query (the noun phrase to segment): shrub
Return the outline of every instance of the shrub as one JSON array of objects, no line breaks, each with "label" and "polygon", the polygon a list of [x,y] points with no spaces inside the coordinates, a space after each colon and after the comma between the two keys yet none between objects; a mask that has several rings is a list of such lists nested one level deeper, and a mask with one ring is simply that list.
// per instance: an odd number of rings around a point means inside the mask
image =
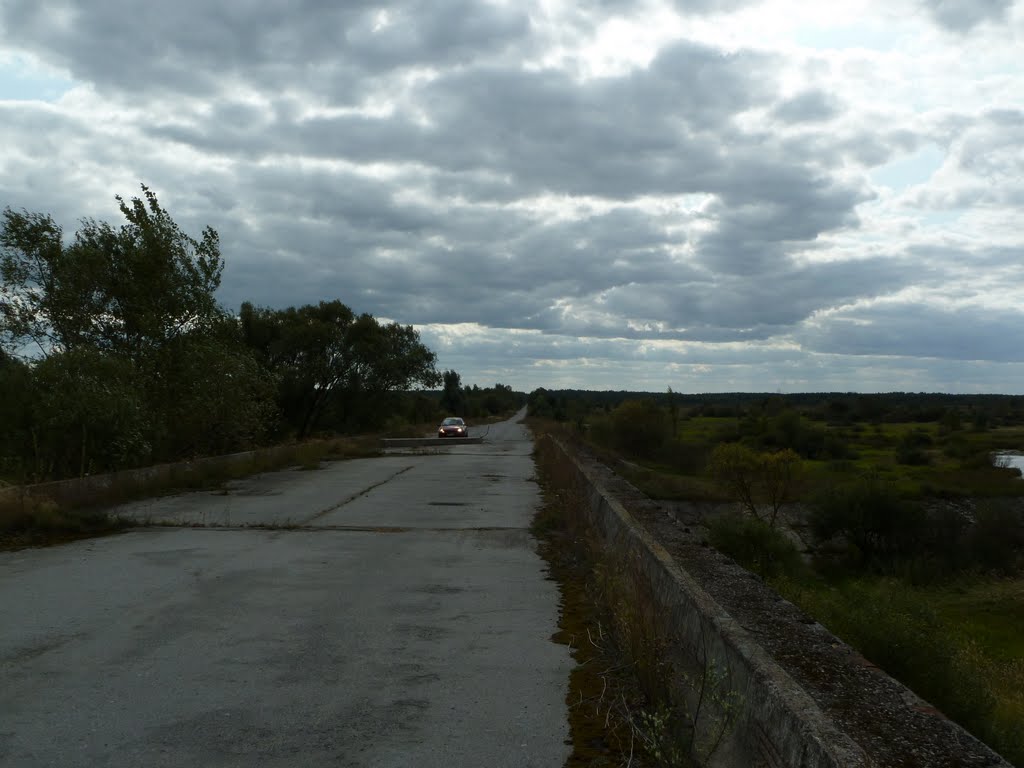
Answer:
[{"label": "shrub", "polygon": [[787,536],[764,521],[742,515],[726,514],[708,521],[709,540],[715,548],[731,557],[746,568],[766,578],[782,576],[797,577],[805,571],[804,563],[796,546]]},{"label": "shrub", "polygon": [[1024,518],[1020,511],[1003,502],[989,501],[978,506],[976,513],[976,521],[967,532],[965,548],[969,553],[971,564],[982,570],[1008,575],[1019,571],[1024,557]]},{"label": "shrub", "polygon": [[[802,477],[802,466],[800,456],[789,448],[774,452],[757,453],[739,443],[725,443],[717,446],[712,453],[710,464],[711,475],[730,493],[736,497],[750,514],[759,519],[766,517],[769,525],[774,526],[781,507],[793,497]],[[767,513],[759,509],[757,502],[763,500],[767,506]]]},{"label": "shrub", "polygon": [[612,440],[614,447],[626,454],[638,457],[655,458],[671,436],[671,424],[663,411],[653,400],[644,401],[627,401],[618,406],[611,414],[611,426]]},{"label": "shrub", "polygon": [[897,461],[905,465],[922,466],[930,463],[930,457],[927,451],[927,447],[931,446],[933,442],[931,436],[923,430],[915,429],[906,433],[901,439],[896,451]]},{"label": "shrub", "polygon": [[696,442],[685,442],[674,438],[664,445],[659,458],[674,470],[686,474],[699,472],[706,465],[708,449],[706,445]]},{"label": "shrub", "polygon": [[812,507],[810,522],[814,534],[822,543],[839,537],[847,543],[848,562],[859,567],[875,567],[890,571],[898,560],[912,554],[919,549],[926,526],[926,515],[921,507],[901,499],[892,486],[875,475],[865,475],[854,481],[837,486],[820,495]]}]

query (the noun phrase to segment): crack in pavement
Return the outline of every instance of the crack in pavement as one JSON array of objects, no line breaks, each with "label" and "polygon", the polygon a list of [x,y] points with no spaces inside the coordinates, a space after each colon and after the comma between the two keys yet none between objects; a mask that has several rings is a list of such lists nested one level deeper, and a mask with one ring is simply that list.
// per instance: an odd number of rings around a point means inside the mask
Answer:
[{"label": "crack in pavement", "polygon": [[382,486],[404,473],[414,468],[415,465],[410,465],[400,469],[396,472],[388,477],[346,498],[339,502],[316,513],[304,521],[303,525],[307,524],[328,514],[359,498],[363,497],[378,487]]},{"label": "crack in pavement", "polygon": [[281,523],[228,525],[195,523],[173,524],[162,523],[155,525],[143,525],[135,526],[141,528],[192,529],[214,531],[230,531],[251,530],[255,531],[346,532],[396,533],[415,532],[442,533],[463,532],[522,532],[529,531],[529,527],[517,526],[476,526],[442,527],[351,525],[316,525]]}]

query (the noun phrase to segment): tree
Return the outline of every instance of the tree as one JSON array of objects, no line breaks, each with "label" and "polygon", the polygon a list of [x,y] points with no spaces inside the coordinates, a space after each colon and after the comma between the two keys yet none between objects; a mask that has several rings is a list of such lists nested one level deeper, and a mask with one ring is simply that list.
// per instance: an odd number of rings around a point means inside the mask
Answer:
[{"label": "tree", "polygon": [[136,371],[130,361],[86,347],[52,354],[32,369],[31,426],[31,444],[25,447],[31,451],[30,478],[37,480],[91,474],[143,463],[150,458],[147,411],[138,386]]},{"label": "tree", "polygon": [[678,398],[670,385],[667,390],[669,412],[672,426],[672,435],[673,439],[678,438],[678,431],[679,413]]},{"label": "tree", "polygon": [[222,314],[214,298],[223,270],[217,233],[207,226],[199,241],[184,233],[160,205],[154,192],[142,185],[144,199],[115,197],[127,223],[116,229],[107,223],[85,218],[72,243],[64,245],[62,229],[47,215],[5,209],[0,234],[0,274],[4,283],[0,299],[0,340],[16,353],[28,356],[45,356],[58,351],[87,348],[108,352],[137,361],[172,339],[214,324]]},{"label": "tree", "polygon": [[55,292],[59,297],[63,262],[62,231],[49,216],[25,212],[17,213],[8,208],[4,210],[0,242],[0,342],[16,355],[27,347],[35,347],[37,352],[45,354],[59,342],[61,322],[68,309],[61,306]]},{"label": "tree", "polygon": [[410,325],[402,325],[397,323],[381,324],[369,314],[362,314],[353,324],[349,331],[354,364],[349,383],[362,390],[379,393],[406,390],[419,387],[434,387],[442,380],[435,368],[436,354],[421,343],[419,333]]},{"label": "tree", "polygon": [[32,454],[24,463],[36,477],[57,477],[116,468],[148,461],[235,450],[253,445],[264,432],[273,407],[270,380],[214,298],[223,269],[217,233],[207,226],[198,240],[185,233],[162,207],[153,191],[142,185],[142,198],[115,198],[126,221],[119,227],[85,218],[70,244],[49,215],[5,210],[0,221],[0,346],[31,362],[32,406],[29,428]]},{"label": "tree", "polygon": [[150,408],[154,449],[161,457],[175,459],[218,454],[250,449],[260,444],[277,421],[275,377],[263,369],[255,355],[236,338],[237,328],[223,327],[219,331],[187,334],[164,345],[155,355],[143,383]]},{"label": "tree", "polygon": [[662,409],[652,398],[643,400],[628,400],[620,404],[611,414],[612,439],[616,448],[631,456],[653,458],[657,456],[671,437],[670,432],[671,426]]},{"label": "tree", "polygon": [[802,475],[802,462],[799,454],[788,448],[783,450],[762,454],[759,459],[759,464],[761,484],[769,510],[769,525],[774,527],[782,506],[793,500]]},{"label": "tree", "polygon": [[721,443],[713,450],[710,462],[710,470],[712,477],[737,499],[752,514],[760,520],[755,498],[757,485],[758,465],[756,453],[742,443]]},{"label": "tree", "polygon": [[387,393],[423,386],[436,386],[439,377],[435,369],[436,355],[422,344],[415,328],[394,323],[383,325],[369,314],[357,316],[340,300],[281,310],[254,308],[250,303],[242,304],[240,320],[243,338],[267,368],[280,378],[278,400],[284,419],[302,438],[314,430],[330,407],[333,417],[343,421],[356,404],[377,400]]},{"label": "tree", "polygon": [[267,369],[279,377],[278,403],[285,421],[303,438],[311,431],[326,406],[348,377],[354,362],[349,346],[348,330],[356,319],[351,309],[338,300],[282,310],[255,308],[249,303],[242,304],[240,317],[243,339],[255,352]]},{"label": "tree", "polygon": [[[710,467],[712,476],[737,499],[751,515],[774,528],[782,506],[792,500],[801,476],[802,463],[799,455],[790,449],[780,451],[759,453],[740,443],[721,443],[712,452]],[[763,500],[768,512],[763,513],[759,504]]]},{"label": "tree", "polygon": [[22,482],[28,474],[31,463],[32,405],[33,388],[31,368],[24,362],[6,355],[0,349],[0,484],[5,480]]},{"label": "tree", "polygon": [[443,390],[441,398],[441,407],[444,412],[451,414],[461,414],[464,409],[464,398],[461,386],[461,377],[455,370],[447,370],[442,374],[443,384]]},{"label": "tree", "polygon": [[837,536],[844,537],[850,546],[849,556],[860,565],[889,568],[903,555],[921,548],[928,525],[922,506],[902,499],[894,486],[876,473],[861,476],[853,481],[831,488],[815,502],[810,519],[812,529],[819,540],[826,541]]}]

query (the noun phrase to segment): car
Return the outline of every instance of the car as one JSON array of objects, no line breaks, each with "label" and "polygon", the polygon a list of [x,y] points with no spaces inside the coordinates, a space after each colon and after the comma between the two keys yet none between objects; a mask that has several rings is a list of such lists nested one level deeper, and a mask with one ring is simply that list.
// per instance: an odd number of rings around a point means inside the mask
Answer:
[{"label": "car", "polygon": [[444,419],[438,429],[438,438],[451,437],[468,437],[468,427],[462,418],[456,417],[449,417]]}]

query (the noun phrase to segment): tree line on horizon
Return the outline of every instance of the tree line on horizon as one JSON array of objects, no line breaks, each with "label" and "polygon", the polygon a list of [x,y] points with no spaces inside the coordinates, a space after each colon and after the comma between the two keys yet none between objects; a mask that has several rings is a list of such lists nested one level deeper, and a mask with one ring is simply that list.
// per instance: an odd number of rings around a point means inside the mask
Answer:
[{"label": "tree line on horizon", "polygon": [[[224,267],[217,232],[208,226],[197,239],[183,232],[144,184],[141,198],[115,197],[126,222],[120,226],[85,218],[69,243],[50,215],[4,209],[0,225],[0,478],[24,484],[229,452],[322,433],[346,433],[378,429],[397,420],[415,422],[436,419],[442,405],[426,392],[442,383],[435,356],[413,327],[357,313],[338,299],[276,310],[244,302],[237,316],[227,311],[214,299]],[[467,400],[460,392],[453,394],[460,405]]]},{"label": "tree line on horizon", "polygon": [[1024,424],[1024,396],[1004,394],[966,394],[907,392],[864,393],[854,392],[760,393],[756,392],[684,393],[668,388],[666,392],[611,390],[546,389],[542,387],[532,391],[528,396],[531,414],[560,421],[574,422],[595,413],[609,413],[620,405],[630,401],[648,401],[677,414],[684,411],[690,416],[741,417],[753,412],[775,414],[787,410],[798,410],[810,418],[835,424],[878,423],[944,422],[951,426],[968,425],[975,429],[985,429],[991,426]]}]

